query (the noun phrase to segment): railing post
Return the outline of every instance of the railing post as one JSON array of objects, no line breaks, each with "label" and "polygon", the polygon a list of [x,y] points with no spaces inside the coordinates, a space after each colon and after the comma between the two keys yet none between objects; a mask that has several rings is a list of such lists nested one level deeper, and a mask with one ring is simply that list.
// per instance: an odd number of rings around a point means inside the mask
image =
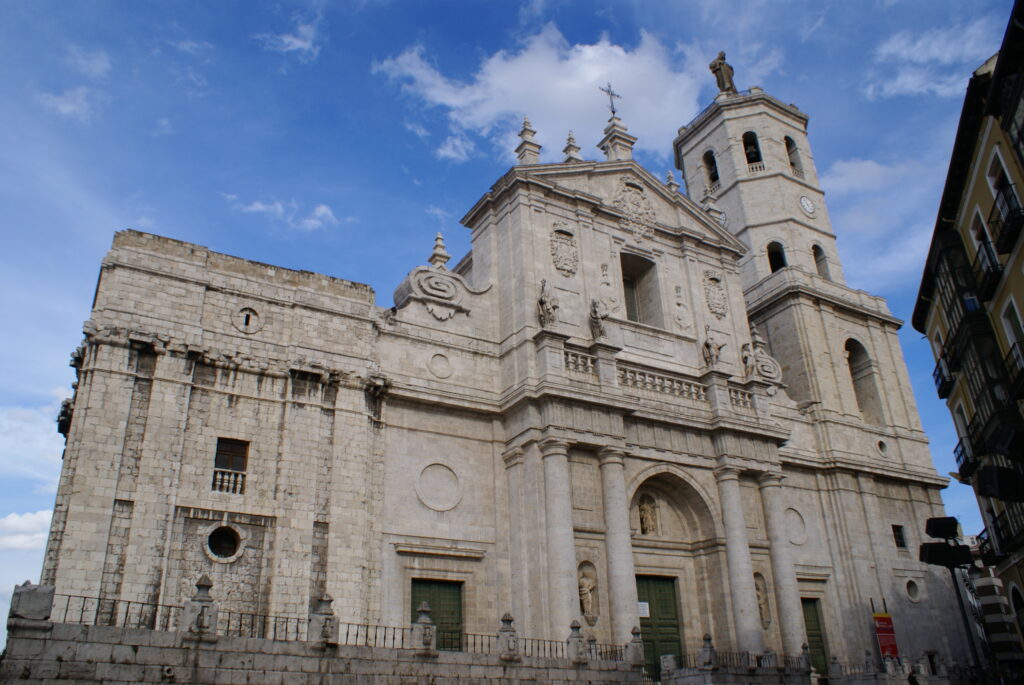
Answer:
[{"label": "railing post", "polygon": [[192,598],[185,602],[178,630],[203,641],[216,641],[216,634],[218,618],[218,608],[210,594],[212,583],[208,576],[204,573],[196,583],[196,591]]},{"label": "railing post", "polygon": [[828,673],[830,681],[843,675],[842,671],[842,667],[837,658],[834,654],[831,658],[828,669]]},{"label": "railing post", "polygon": [[806,642],[801,645],[801,653],[800,657],[802,670],[809,672],[813,670],[811,655],[808,644]]},{"label": "railing post", "polygon": [[698,668],[702,670],[714,670],[717,666],[717,653],[712,641],[711,635],[706,633],[703,637],[703,644],[698,656]]},{"label": "railing post", "polygon": [[514,620],[510,613],[505,613],[501,619],[501,624],[497,636],[497,648],[500,660],[511,662],[520,661],[521,657],[519,651],[518,639],[513,624]]},{"label": "railing post", "polygon": [[626,661],[631,665],[635,667],[643,667],[644,663],[644,651],[641,636],[641,631],[638,626],[634,626],[631,631],[632,635],[632,639],[625,647],[625,653]]},{"label": "railing post", "polygon": [[588,661],[584,639],[580,632],[580,624],[577,620],[573,620],[570,625],[571,631],[567,639],[567,654],[572,664],[577,665],[586,664]]},{"label": "railing post", "polygon": [[437,637],[435,625],[430,617],[430,607],[425,600],[418,609],[418,616],[412,625],[412,636],[417,656],[431,658],[438,657],[436,642]]},{"label": "railing post", "polygon": [[333,598],[326,592],[317,602],[316,610],[309,616],[307,632],[307,640],[313,642],[319,642],[324,646],[336,646],[339,641],[339,626],[332,608]]},{"label": "railing post", "polygon": [[52,627],[51,615],[54,597],[54,585],[35,585],[27,580],[21,585],[16,585],[11,600],[7,623],[8,631],[19,629],[48,632]]}]

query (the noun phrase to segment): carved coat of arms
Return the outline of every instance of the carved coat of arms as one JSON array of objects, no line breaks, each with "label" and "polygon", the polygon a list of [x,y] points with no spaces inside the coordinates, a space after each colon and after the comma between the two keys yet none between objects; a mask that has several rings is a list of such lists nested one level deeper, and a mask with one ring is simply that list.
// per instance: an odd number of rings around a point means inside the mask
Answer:
[{"label": "carved coat of arms", "polygon": [[728,300],[726,291],[723,282],[723,276],[721,272],[711,269],[707,269],[704,273],[704,286],[705,294],[708,310],[719,319],[724,318],[728,312]]},{"label": "carved coat of arms", "polygon": [[562,275],[569,277],[575,274],[578,267],[579,255],[576,240],[572,233],[566,229],[566,223],[556,223],[550,239],[551,255],[555,267]]},{"label": "carved coat of arms", "polygon": [[655,212],[650,200],[645,193],[644,187],[637,182],[623,177],[620,182],[620,186],[616,198],[613,202],[613,206],[624,214],[623,226],[638,238],[648,237],[654,233]]}]

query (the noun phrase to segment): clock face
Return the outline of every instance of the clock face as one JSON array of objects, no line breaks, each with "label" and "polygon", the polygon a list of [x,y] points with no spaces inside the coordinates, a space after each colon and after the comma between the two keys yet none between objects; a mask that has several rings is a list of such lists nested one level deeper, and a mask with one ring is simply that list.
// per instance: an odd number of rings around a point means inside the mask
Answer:
[{"label": "clock face", "polygon": [[808,215],[813,215],[815,211],[815,206],[813,202],[809,198],[805,196],[800,196],[799,202],[801,209]]}]

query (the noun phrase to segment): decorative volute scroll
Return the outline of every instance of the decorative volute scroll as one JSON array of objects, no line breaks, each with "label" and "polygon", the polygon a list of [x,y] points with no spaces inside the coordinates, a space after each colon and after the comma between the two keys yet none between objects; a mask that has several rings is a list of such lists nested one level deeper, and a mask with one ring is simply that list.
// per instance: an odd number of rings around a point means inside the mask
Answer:
[{"label": "decorative volute scroll", "polygon": [[751,343],[744,343],[742,350],[742,355],[745,375],[747,379],[757,378],[774,383],[781,383],[782,378],[781,365],[768,353],[766,341],[759,333],[755,324],[751,323],[750,327]]},{"label": "decorative volute scroll", "polygon": [[651,200],[647,195],[644,187],[637,179],[624,176],[620,178],[618,191],[612,205],[623,214],[622,226],[629,231],[638,239],[649,237],[654,233],[655,213]]},{"label": "decorative volute scroll", "polygon": [[451,257],[446,251],[442,235],[438,233],[435,239],[434,248],[428,260],[431,266],[421,266],[413,269],[396,289],[394,294],[395,310],[403,309],[410,301],[420,301],[435,319],[446,322],[460,312],[469,315],[471,310],[465,303],[466,295],[479,295],[487,291],[490,286],[480,291],[471,289],[461,276],[447,269],[445,265]]}]

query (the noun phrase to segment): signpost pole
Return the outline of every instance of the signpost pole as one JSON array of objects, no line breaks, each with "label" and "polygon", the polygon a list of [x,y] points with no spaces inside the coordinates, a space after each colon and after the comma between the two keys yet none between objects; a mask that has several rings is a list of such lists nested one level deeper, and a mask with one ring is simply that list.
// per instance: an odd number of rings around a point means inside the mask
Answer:
[{"label": "signpost pole", "polygon": [[965,636],[968,642],[973,661],[978,673],[982,673],[982,667],[975,643],[974,635],[974,631],[968,618],[961,593],[960,585],[956,576],[956,567],[949,566],[954,593],[957,598],[959,607],[965,630]]}]

